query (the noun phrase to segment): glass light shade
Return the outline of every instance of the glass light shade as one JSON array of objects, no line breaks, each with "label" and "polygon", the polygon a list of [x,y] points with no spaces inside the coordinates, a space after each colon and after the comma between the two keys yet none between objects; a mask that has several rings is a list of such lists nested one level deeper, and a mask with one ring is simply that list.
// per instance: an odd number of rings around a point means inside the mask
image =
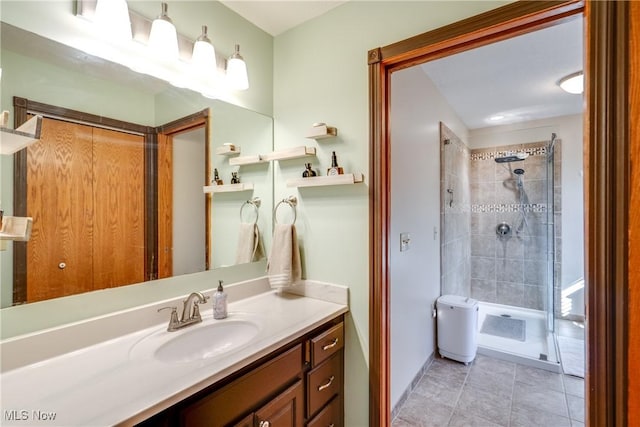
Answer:
[{"label": "glass light shade", "polygon": [[584,89],[584,76],[582,71],[574,73],[561,79],[558,84],[565,91],[572,94],[579,94],[583,93]]},{"label": "glass light shade", "polygon": [[192,56],[192,64],[198,72],[205,73],[214,73],[217,67],[214,47],[207,35],[207,26],[202,26],[203,34],[195,40]]},{"label": "glass light shade", "polygon": [[227,62],[227,80],[231,88],[237,90],[245,90],[249,87],[246,63],[239,52],[239,45],[235,45],[235,51],[234,53]]},{"label": "glass light shade", "polygon": [[129,12],[126,0],[98,0],[95,12],[94,21],[99,27],[105,36],[122,41],[128,41],[132,39],[132,32]]},{"label": "glass light shade", "polygon": [[165,60],[177,60],[179,56],[177,33],[176,29],[171,20],[167,15],[167,4],[162,2],[162,14],[153,21],[149,37],[148,44],[149,47],[154,54]]}]

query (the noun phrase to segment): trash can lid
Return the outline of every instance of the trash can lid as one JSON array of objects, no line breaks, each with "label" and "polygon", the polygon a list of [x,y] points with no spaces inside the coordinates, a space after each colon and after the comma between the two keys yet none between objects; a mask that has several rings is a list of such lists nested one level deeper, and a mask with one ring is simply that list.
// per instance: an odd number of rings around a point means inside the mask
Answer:
[{"label": "trash can lid", "polygon": [[438,298],[437,302],[440,304],[448,305],[456,307],[469,308],[473,307],[473,306],[477,305],[477,300],[467,297],[455,295],[443,295]]}]

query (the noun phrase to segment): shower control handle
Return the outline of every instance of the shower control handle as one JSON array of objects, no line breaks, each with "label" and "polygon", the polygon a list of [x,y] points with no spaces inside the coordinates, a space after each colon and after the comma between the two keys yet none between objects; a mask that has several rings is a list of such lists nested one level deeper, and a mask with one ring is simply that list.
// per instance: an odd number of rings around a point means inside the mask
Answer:
[{"label": "shower control handle", "polygon": [[503,222],[496,227],[496,234],[499,236],[506,236],[510,235],[511,231],[511,228],[507,223]]}]

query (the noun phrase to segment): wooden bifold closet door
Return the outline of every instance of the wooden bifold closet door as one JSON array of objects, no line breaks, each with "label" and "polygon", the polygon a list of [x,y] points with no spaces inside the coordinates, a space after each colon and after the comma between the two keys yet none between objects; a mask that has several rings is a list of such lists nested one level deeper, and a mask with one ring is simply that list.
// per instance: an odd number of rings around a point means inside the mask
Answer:
[{"label": "wooden bifold closet door", "polygon": [[42,125],[42,135],[40,141],[27,148],[27,215],[34,218],[31,240],[27,243],[27,301],[29,302],[144,281],[144,137],[68,122],[45,118]]}]

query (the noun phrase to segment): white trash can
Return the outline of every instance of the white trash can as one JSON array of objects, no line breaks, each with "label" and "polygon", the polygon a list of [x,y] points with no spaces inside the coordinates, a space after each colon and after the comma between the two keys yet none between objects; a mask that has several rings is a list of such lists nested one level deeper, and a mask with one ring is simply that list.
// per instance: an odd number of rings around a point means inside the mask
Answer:
[{"label": "white trash can", "polygon": [[465,297],[454,295],[444,295],[439,297],[436,303],[437,311],[437,316],[438,350],[441,356],[468,364],[475,359],[477,348],[477,338],[478,304],[477,300]]}]

